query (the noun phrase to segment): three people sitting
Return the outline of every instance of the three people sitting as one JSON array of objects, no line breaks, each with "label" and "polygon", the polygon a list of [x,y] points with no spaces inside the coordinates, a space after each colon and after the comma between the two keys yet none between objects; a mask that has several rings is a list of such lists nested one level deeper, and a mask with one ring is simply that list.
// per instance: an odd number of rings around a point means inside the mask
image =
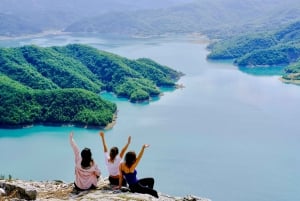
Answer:
[{"label": "three people sitting", "polygon": [[[154,185],[154,178],[149,178],[137,179],[137,173],[136,168],[143,155],[145,149],[149,147],[149,145],[145,144],[142,147],[137,157],[135,151],[130,151],[126,153],[124,162],[121,162],[124,155],[127,149],[131,142],[131,136],[129,136],[127,142],[119,154],[119,151],[117,147],[112,147],[108,154],[108,149],[106,144],[104,132],[100,132],[99,135],[101,138],[103,147],[105,162],[109,175],[109,183],[114,186],[114,189],[119,189],[123,186],[127,186],[127,183],[131,192],[143,193],[144,194],[149,194],[157,198],[158,198],[158,194],[156,190],[153,189]],[[96,189],[98,180],[101,175],[100,169],[94,160],[93,160],[91,151],[89,148],[85,148],[80,152],[78,147],[73,138],[73,132],[71,132],[69,138],[70,143],[74,153],[75,159],[75,181],[74,183],[75,189],[79,191],[83,190]]]}]

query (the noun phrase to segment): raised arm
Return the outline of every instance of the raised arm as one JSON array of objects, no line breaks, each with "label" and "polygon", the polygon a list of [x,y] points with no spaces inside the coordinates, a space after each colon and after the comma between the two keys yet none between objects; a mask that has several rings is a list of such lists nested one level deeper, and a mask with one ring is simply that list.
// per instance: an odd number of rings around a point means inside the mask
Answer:
[{"label": "raised arm", "polygon": [[80,160],[80,156],[79,152],[80,152],[78,147],[73,138],[73,134],[74,135],[72,131],[69,136],[69,141],[74,153],[75,157],[75,163],[76,163]]},{"label": "raised arm", "polygon": [[131,136],[128,137],[128,142],[127,143],[122,149],[120,153],[120,158],[124,158],[123,157],[131,141]]},{"label": "raised arm", "polygon": [[141,149],[134,164],[130,167],[134,169],[134,167],[135,169],[141,159],[143,155],[145,148],[149,147],[149,145],[148,144],[144,144]]},{"label": "raised arm", "polygon": [[103,146],[104,152],[107,152],[108,151],[107,146],[105,141],[105,137],[104,132],[101,131],[99,134],[100,138],[101,136]]}]

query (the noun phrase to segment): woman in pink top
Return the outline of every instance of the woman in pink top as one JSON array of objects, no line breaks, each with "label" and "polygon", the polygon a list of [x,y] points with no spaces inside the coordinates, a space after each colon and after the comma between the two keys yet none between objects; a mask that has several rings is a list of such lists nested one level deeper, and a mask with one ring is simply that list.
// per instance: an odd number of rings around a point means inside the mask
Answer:
[{"label": "woman in pink top", "polygon": [[[113,147],[111,148],[109,153],[108,154],[108,149],[105,140],[104,132],[100,132],[99,134],[102,140],[103,147],[104,151],[105,162],[107,169],[109,173],[109,181],[111,185],[118,185],[119,183],[119,166],[124,155],[131,141],[131,136],[128,137],[128,141],[126,145],[124,146],[119,155],[119,151],[117,147]],[[126,180],[123,180],[123,186],[126,186]]]},{"label": "woman in pink top", "polygon": [[81,152],[80,154],[79,149],[75,142],[73,138],[73,132],[71,132],[69,137],[70,143],[73,149],[75,157],[75,176],[76,176],[74,184],[76,190],[85,190],[92,189],[96,188],[98,179],[100,177],[101,173],[97,165],[92,158],[92,154],[90,149],[88,148],[84,148]]}]

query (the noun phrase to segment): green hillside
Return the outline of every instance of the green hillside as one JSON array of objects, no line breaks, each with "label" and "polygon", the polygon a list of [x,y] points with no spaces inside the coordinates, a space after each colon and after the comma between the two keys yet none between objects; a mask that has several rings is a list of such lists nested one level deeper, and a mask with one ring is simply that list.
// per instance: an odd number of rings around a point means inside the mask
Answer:
[{"label": "green hillside", "polygon": [[241,66],[248,66],[271,65],[286,65],[297,61],[300,56],[300,22],[297,22],[277,31],[263,33],[257,34],[251,34],[235,37],[228,39],[222,40],[210,45],[211,52],[208,56],[208,59],[234,59],[234,64]]},{"label": "green hillside", "polygon": [[290,81],[300,79],[299,75],[300,71],[299,63],[300,59],[300,21],[289,25],[282,29],[270,32],[257,34],[250,34],[223,40],[210,45],[211,53],[206,57],[213,60],[224,59],[233,59],[235,65],[243,67],[252,66],[250,67],[263,66],[288,66],[284,69],[286,73],[283,78]]},{"label": "green hillside", "polygon": [[299,61],[292,64],[285,68],[285,73],[282,77],[282,80],[287,83],[293,83],[299,85],[300,85],[300,59]]},{"label": "green hillside", "polygon": [[87,46],[74,44],[62,47],[48,47],[44,48],[36,46],[26,46],[15,48],[0,48],[0,55],[0,127],[21,126],[35,123],[68,124],[74,124],[82,126],[105,126],[112,121],[116,108],[115,104],[102,100],[98,93],[104,90],[112,92],[119,96],[125,97],[133,102],[149,100],[152,97],[160,94],[159,86],[175,87],[175,81],[183,74],[148,59],[131,60]]}]

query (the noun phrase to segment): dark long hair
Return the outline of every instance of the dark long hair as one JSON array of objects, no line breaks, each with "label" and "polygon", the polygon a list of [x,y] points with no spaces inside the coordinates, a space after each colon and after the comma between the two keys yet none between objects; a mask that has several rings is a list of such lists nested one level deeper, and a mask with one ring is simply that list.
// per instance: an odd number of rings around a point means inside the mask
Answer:
[{"label": "dark long hair", "polygon": [[81,162],[81,166],[84,168],[86,168],[90,166],[91,164],[91,162],[93,162],[91,150],[88,148],[84,148],[81,152],[82,161]]},{"label": "dark long hair", "polygon": [[133,165],[136,160],[136,153],[134,151],[130,151],[126,153],[125,158],[125,163],[128,168],[129,168]]}]

